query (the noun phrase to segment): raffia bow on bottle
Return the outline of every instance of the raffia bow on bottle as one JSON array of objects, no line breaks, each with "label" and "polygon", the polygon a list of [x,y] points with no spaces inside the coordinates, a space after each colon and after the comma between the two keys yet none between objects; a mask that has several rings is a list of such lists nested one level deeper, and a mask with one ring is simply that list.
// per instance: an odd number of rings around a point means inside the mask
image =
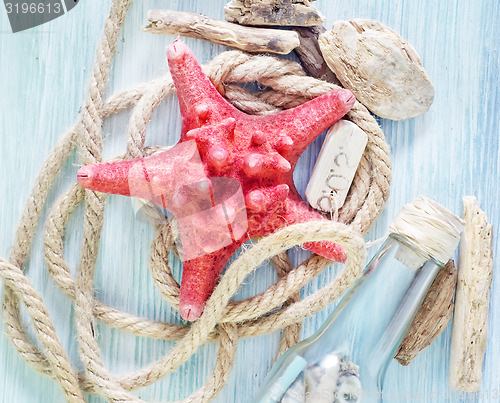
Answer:
[{"label": "raffia bow on bottle", "polygon": [[[157,151],[156,147],[144,147],[147,126],[154,111],[165,97],[176,91],[169,75],[118,93],[105,100],[103,96],[118,36],[131,0],[114,0],[105,27],[104,35],[98,46],[96,61],[91,74],[87,96],[76,124],[62,136],[46,160],[36,180],[19,224],[8,261],[0,259],[0,274],[4,281],[3,316],[8,337],[24,359],[34,368],[59,383],[69,402],[85,402],[84,391],[98,394],[111,401],[142,401],[129,392],[153,383],[180,366],[205,342],[218,341],[219,349],[213,372],[204,386],[184,401],[207,401],[213,399],[227,382],[234,361],[237,339],[282,330],[280,354],[298,341],[301,321],[322,309],[345,292],[361,272],[365,257],[364,242],[360,236],[370,228],[388,198],[391,174],[389,148],[377,123],[363,105],[357,103],[346,116],[368,134],[368,143],[345,204],[338,212],[338,221],[298,224],[287,227],[259,241],[231,264],[206,306],[203,316],[190,326],[154,321],[119,311],[93,297],[93,279],[106,199],[102,194],[85,190],[75,183],[53,205],[44,230],[46,264],[52,277],[74,304],[79,347],[85,373],[79,373],[71,364],[57,337],[51,318],[42,297],[23,272],[40,216],[55,177],[76,145],[80,144],[82,164],[98,163],[102,158],[102,123],[104,119],[127,108],[133,108],[129,121],[126,153],[121,158],[143,157]],[[252,114],[268,113],[292,107],[339,87],[307,76],[297,63],[268,56],[257,56],[230,50],[214,58],[204,69],[221,93],[238,108]],[[103,363],[93,325],[95,318],[115,328],[140,336],[178,341],[173,349],[157,361],[130,374],[117,376],[110,374]],[[285,252],[288,248],[308,242],[323,240],[337,242],[345,247],[349,258],[341,273],[326,287],[301,300],[299,290],[329,265],[329,261],[315,254],[294,269]],[[174,307],[178,306],[179,286],[172,275],[167,256],[174,242],[170,225],[163,223],[156,226],[156,236],[151,245],[150,268],[155,284],[165,299]],[[66,225],[74,209],[85,200],[82,247],[76,278],[72,277],[64,259],[63,240]],[[246,277],[266,259],[270,259],[280,278],[263,293],[241,301],[229,301]],[[20,302],[26,307],[42,350],[29,338],[20,317]],[[263,93],[251,94],[236,83],[256,82],[268,87]]]}]

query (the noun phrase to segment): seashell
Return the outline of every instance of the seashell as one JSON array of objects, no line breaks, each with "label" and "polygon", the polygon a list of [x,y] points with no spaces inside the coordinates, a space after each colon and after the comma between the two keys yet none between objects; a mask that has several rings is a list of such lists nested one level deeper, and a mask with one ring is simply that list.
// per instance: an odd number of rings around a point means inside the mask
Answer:
[{"label": "seashell", "polygon": [[334,23],[332,29],[320,35],[319,40],[320,48],[327,64],[344,86],[355,94],[356,98],[372,112],[381,117],[394,120],[401,120],[414,117],[427,111],[432,103],[434,96],[434,88],[421,63],[419,56],[412,46],[393,30],[374,20],[356,19],[348,21],[338,21]]},{"label": "seashell", "polygon": [[335,394],[335,403],[355,403],[361,400],[362,390],[361,382],[357,376],[349,374],[349,375],[339,377],[338,386],[337,390]]}]

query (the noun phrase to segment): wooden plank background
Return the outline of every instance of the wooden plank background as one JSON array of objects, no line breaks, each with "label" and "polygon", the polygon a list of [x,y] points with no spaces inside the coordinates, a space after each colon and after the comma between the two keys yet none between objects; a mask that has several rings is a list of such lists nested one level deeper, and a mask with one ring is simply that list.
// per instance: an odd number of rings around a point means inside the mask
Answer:
[{"label": "wooden plank background", "polygon": [[[318,0],[315,4],[327,17],[327,29],[337,19],[375,18],[398,32],[416,48],[435,87],[435,102],[427,114],[410,120],[399,122],[379,120],[392,149],[393,173],[392,193],[383,213],[367,237],[369,241],[383,235],[396,212],[419,194],[427,195],[460,214],[462,195],[475,195],[495,227],[494,248],[498,253],[499,202],[500,198],[499,173],[499,44],[500,2],[496,0]],[[7,257],[16,225],[40,165],[61,134],[75,121],[85,93],[87,80],[110,1],[85,0],[66,15],[41,26],[15,34],[11,33],[4,7],[0,7],[0,256]],[[154,287],[147,268],[149,248],[153,233],[148,224],[135,220],[129,198],[110,197],[96,277],[96,295],[105,302],[122,310],[160,320],[180,321],[178,315],[164,302]],[[482,386],[483,398],[449,398],[446,384],[451,326],[407,368],[392,362],[387,373],[386,389],[407,397],[388,401],[435,402],[474,401],[498,401],[500,386],[500,276],[495,272],[491,291],[489,333]],[[165,48],[174,37],[156,36],[140,32],[149,8],[166,8],[195,11],[222,19],[225,0],[145,0],[134,2],[128,15],[111,73],[108,94],[166,73]],[[56,385],[27,366],[7,340],[4,327],[0,320],[0,401],[17,403],[62,402],[64,397]],[[239,353],[229,384],[217,398],[218,402],[248,402],[272,364],[277,345],[278,334],[239,341]],[[80,368],[72,305],[48,276],[41,252],[42,240],[38,232],[27,270],[29,278],[43,295],[56,326],[58,334],[72,361]],[[172,347],[172,343],[139,338],[99,325],[98,332],[104,360],[113,373],[125,373],[157,359]],[[212,369],[216,352],[215,345],[206,345],[177,371],[154,385],[140,390],[137,395],[149,401],[168,401],[185,397],[202,384]],[[148,129],[148,144],[173,144],[181,131],[177,102],[172,96],[161,105]],[[105,123],[105,156],[110,157],[124,151],[128,113],[122,113]],[[66,239],[66,257],[74,273],[81,236],[81,213],[81,209],[71,220]],[[295,172],[297,187],[303,192],[321,142],[320,138],[306,151]],[[48,206],[74,180],[78,162],[75,156],[64,167],[50,196]],[[268,266],[251,276],[238,297],[258,292],[275,278]],[[203,63],[224,51],[223,47],[191,39],[185,40]],[[331,308],[305,321],[304,335],[310,335],[322,322]],[[330,270],[304,289],[308,293],[325,284],[335,272]],[[296,250],[292,252],[295,263],[306,257],[306,252]],[[103,402],[101,398],[90,396],[89,402]]]}]

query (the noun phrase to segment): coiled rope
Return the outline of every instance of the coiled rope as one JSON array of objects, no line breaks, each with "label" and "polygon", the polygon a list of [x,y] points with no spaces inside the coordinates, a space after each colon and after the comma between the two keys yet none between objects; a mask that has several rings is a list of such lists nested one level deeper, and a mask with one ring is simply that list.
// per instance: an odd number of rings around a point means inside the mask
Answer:
[{"label": "coiled rope", "polygon": [[[106,197],[99,193],[83,189],[76,182],[54,203],[44,228],[45,259],[50,275],[75,305],[75,323],[84,373],[79,373],[71,364],[60,343],[42,296],[33,286],[23,272],[43,206],[57,174],[75,146],[79,145],[81,162],[88,165],[102,160],[102,121],[125,109],[132,108],[128,129],[127,151],[121,158],[142,157],[156,152],[158,147],[144,147],[147,126],[155,109],[165,97],[175,92],[171,76],[167,75],[116,94],[105,100],[103,96],[107,84],[109,69],[121,27],[132,0],[113,0],[89,82],[88,92],[78,120],[61,138],[47,158],[36,180],[18,226],[8,261],[0,258],[0,276],[4,279],[3,315],[7,336],[29,365],[58,382],[68,402],[85,402],[84,391],[98,394],[113,402],[141,402],[131,391],[152,384],[180,366],[205,342],[217,341],[219,345],[217,359],[212,373],[204,386],[183,401],[188,402],[208,401],[214,398],[227,382],[234,361],[237,339],[282,330],[280,354],[298,341],[301,321],[324,308],[344,293],[361,272],[365,257],[364,243],[361,237],[375,221],[388,197],[391,175],[389,148],[377,123],[364,106],[358,102],[346,116],[368,134],[368,143],[346,202],[338,212],[338,221],[294,224],[262,239],[239,256],[224,274],[199,319],[190,326],[154,321],[122,312],[99,301],[93,294],[93,281]],[[339,87],[307,76],[297,63],[268,56],[258,56],[230,50],[218,56],[205,66],[205,71],[222,94],[239,109],[252,114],[270,113],[297,105]],[[95,318],[115,328],[140,336],[178,341],[175,347],[162,358],[130,374],[118,376],[110,374],[103,363],[94,329]],[[296,245],[321,240],[337,242],[346,248],[348,259],[341,273],[326,287],[301,300],[299,290],[331,263],[315,254],[294,269],[284,251]],[[173,278],[168,258],[174,239],[169,223],[155,223],[156,236],[151,245],[150,268],[154,282],[165,299],[174,307],[178,307],[179,285]],[[64,257],[63,240],[66,225],[74,209],[85,200],[82,247],[76,277],[72,277]],[[242,301],[230,300],[245,278],[266,259],[270,259],[280,278],[263,293]],[[29,338],[20,318],[21,302],[31,317],[41,349]],[[237,83],[256,82],[268,88],[261,93],[251,94]]]}]

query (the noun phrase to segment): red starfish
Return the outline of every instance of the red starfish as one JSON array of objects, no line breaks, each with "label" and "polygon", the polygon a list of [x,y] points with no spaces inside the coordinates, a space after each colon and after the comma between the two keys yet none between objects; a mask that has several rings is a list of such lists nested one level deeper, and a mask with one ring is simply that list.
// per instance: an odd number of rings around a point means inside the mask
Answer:
[{"label": "red starfish", "polygon": [[[189,185],[210,177],[236,178],[240,182],[247,211],[248,227],[243,236],[233,238],[233,242],[220,249],[184,262],[180,293],[180,313],[183,318],[190,321],[198,318],[217,281],[218,277],[228,260],[241,244],[254,237],[267,235],[289,224],[324,219],[320,214],[310,208],[300,197],[293,183],[293,170],[300,155],[317,136],[344,115],[354,105],[355,99],[349,90],[337,90],[316,98],[298,107],[274,114],[262,116],[248,115],[237,109],[221,96],[202,71],[201,67],[191,51],[185,44],[177,40],[168,47],[167,52],[169,66],[177,91],[182,119],[182,133],[174,154],[171,150],[144,159],[98,164],[81,168],[78,172],[78,181],[84,187],[102,192],[143,197],[172,211],[176,215],[189,207],[185,198],[175,196],[179,176]],[[305,248],[335,261],[345,261],[346,255],[342,246],[330,242],[304,243]],[[201,157],[201,165],[193,160],[197,148]]]}]

